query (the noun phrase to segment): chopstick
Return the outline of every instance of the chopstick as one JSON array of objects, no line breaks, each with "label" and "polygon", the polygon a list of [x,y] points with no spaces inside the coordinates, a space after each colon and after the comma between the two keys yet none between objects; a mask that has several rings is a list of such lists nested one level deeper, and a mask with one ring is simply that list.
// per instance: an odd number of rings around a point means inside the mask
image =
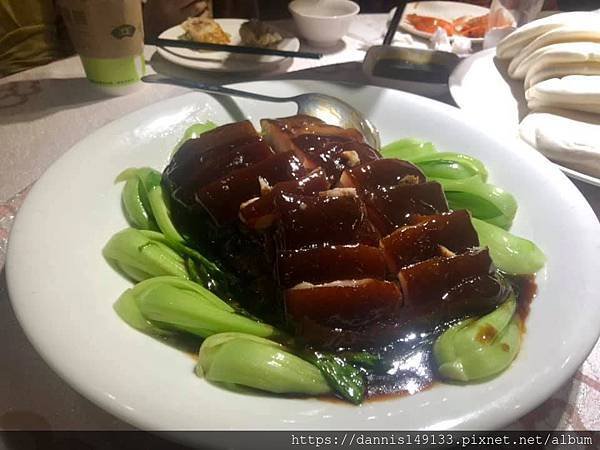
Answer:
[{"label": "chopstick", "polygon": [[382,45],[390,45],[396,32],[407,2],[404,0],[400,0],[396,6],[396,10],[391,20]]},{"label": "chopstick", "polygon": [[255,47],[242,46],[197,42],[184,40],[156,38],[146,44],[164,47],[171,47],[184,48],[196,50],[202,50],[223,51],[233,53],[249,54],[262,55],[281,56],[302,58],[315,59],[319,59],[323,56],[321,53],[289,51],[276,49]]}]

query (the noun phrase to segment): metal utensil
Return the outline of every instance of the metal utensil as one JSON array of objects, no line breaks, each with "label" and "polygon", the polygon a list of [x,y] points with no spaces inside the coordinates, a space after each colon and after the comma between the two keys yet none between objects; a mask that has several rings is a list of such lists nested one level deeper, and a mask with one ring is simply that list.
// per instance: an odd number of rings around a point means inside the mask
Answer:
[{"label": "metal utensil", "polygon": [[380,147],[380,140],[378,131],[372,123],[353,107],[338,98],[318,93],[307,93],[289,97],[276,97],[215,85],[211,85],[191,80],[168,77],[158,74],[153,74],[142,77],[142,81],[150,83],[171,84],[190,88],[213,94],[247,98],[262,101],[280,103],[294,102],[298,107],[298,114],[303,114],[319,118],[330,124],[346,128],[354,128],[361,132],[367,144],[377,149]]}]

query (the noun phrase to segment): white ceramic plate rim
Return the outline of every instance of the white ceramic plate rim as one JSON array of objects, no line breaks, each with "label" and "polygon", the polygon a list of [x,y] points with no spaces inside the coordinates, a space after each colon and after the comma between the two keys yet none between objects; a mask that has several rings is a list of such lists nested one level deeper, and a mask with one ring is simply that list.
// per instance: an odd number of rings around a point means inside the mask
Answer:
[{"label": "white ceramic plate rim", "polygon": [[[399,28],[414,35],[424,38],[430,39],[434,34],[418,30],[410,24],[406,18],[408,14],[416,13],[422,15],[428,15],[427,12],[433,7],[440,7],[441,11],[435,14],[435,17],[449,21],[452,21],[462,16],[468,15],[477,16],[484,15],[489,13],[489,8],[471,4],[448,1],[427,1],[423,2],[409,2],[406,6],[399,24]],[[482,43],[484,38],[469,38],[474,43]],[[390,12],[390,19],[395,11],[394,7]],[[451,35],[450,40],[455,38]]]},{"label": "white ceramic plate rim", "polygon": [[[259,82],[240,85],[242,89],[290,94],[311,90],[337,95],[356,105],[379,124],[385,142],[404,134],[461,147],[463,152],[482,157],[489,167],[493,179],[516,194],[522,209],[514,226],[518,233],[536,240],[550,257],[547,267],[538,274],[539,298],[534,300],[522,351],[510,370],[490,382],[467,386],[440,385],[414,396],[369,403],[359,407],[310,399],[286,399],[230,393],[194,377],[190,358],[129,328],[116,317],[110,306],[128,284],[108,267],[99,254],[108,237],[125,225],[119,206],[120,187],[112,184],[116,172],[140,160],[159,166],[165,163],[172,146],[189,123],[218,116],[219,104],[207,95],[194,93],[163,101],[121,118],[93,133],[58,160],[34,186],[17,217],[11,234],[6,269],[7,280],[13,308],[29,339],[48,364],[78,391],[111,413],[140,428],[150,430],[191,429],[486,429],[502,427],[534,408],[570,378],[592,349],[599,333],[600,307],[595,298],[600,289],[598,253],[600,249],[600,225],[588,204],[572,184],[542,156],[525,146],[516,151],[511,142],[503,142],[473,127],[458,109],[410,94],[370,87],[352,88],[323,83],[295,82]],[[288,107],[240,101],[239,105],[252,119],[292,113]],[[582,265],[565,277],[561,274],[575,261]],[[556,335],[558,320],[566,320],[564,334]],[[504,164],[490,164],[488,160],[501,153]],[[528,182],[545,183],[545,189],[529,189]],[[549,195],[555,202],[551,211],[543,212]],[[569,297],[568,308],[563,308],[562,293]],[[553,219],[552,230],[547,224],[550,215]],[[522,169],[527,176],[514,177]],[[565,243],[565,232],[573,237]]]},{"label": "white ceramic plate rim", "polygon": [[[266,55],[262,56],[238,54],[231,54],[224,52],[200,51],[171,47],[157,47],[158,54],[170,62],[185,67],[198,70],[205,70],[221,72],[249,72],[267,70],[289,59],[289,57]],[[240,45],[239,28],[241,24],[247,21],[246,19],[227,18],[229,19],[214,19],[231,37],[231,45]],[[281,50],[298,51],[300,47],[300,41],[295,37],[287,37],[276,47]],[[179,24],[161,33],[159,37],[166,39],[178,39],[185,31]],[[235,58],[230,61],[230,66],[223,62],[229,57]]]},{"label": "white ceramic plate rim", "polygon": [[[477,53],[461,61],[450,75],[448,84],[451,95],[454,100],[459,107],[479,118],[481,120],[486,120],[487,114],[481,114],[482,111],[488,109],[490,105],[482,106],[480,103],[486,99],[478,95],[469,95],[464,91],[469,89],[470,85],[464,83],[465,77],[469,67],[475,59],[494,59],[496,50],[495,47]],[[600,187],[600,178],[592,176],[562,165],[558,163],[552,162],[564,173],[569,177],[586,183],[592,185]],[[528,146],[537,151],[534,147],[531,147],[529,143],[519,138],[523,144]],[[515,132],[518,136],[518,129],[519,123],[514,124]],[[488,86],[489,90],[494,88]],[[490,126],[495,126],[491,122]],[[470,99],[478,99],[473,101]]]}]

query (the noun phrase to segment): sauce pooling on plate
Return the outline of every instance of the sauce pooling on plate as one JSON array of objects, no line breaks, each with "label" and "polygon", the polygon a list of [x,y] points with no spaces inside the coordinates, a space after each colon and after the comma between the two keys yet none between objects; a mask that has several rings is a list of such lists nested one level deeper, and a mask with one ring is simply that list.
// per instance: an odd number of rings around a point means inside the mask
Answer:
[{"label": "sauce pooling on plate", "polygon": [[[439,379],[439,375],[436,371],[432,350],[432,346],[437,333],[423,333],[418,335],[414,332],[410,337],[409,342],[404,342],[391,350],[392,358],[387,371],[383,374],[371,374],[368,378],[369,383],[368,394],[369,399],[377,399],[383,396],[394,395],[410,395],[429,388]],[[518,299],[518,312],[522,325],[522,331],[525,332],[524,324],[537,289],[534,277],[530,276],[514,276],[509,279],[519,294]],[[488,333],[479,337],[483,339],[493,339],[497,333],[497,329],[488,326]]]}]

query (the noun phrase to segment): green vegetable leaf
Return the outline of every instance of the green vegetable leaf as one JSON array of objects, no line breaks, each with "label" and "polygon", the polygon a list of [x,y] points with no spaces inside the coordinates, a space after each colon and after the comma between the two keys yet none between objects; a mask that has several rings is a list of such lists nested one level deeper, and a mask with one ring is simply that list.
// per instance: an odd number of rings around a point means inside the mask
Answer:
[{"label": "green vegetable leaf", "polygon": [[183,244],[185,241],[184,237],[178,232],[171,219],[170,209],[162,189],[161,184],[151,187],[147,194],[152,213],[157,224],[160,230],[169,241],[175,244]]},{"label": "green vegetable leaf", "polygon": [[142,195],[140,185],[140,181],[136,176],[126,181],[126,182],[122,192],[122,202],[125,215],[128,221],[134,228],[143,229],[157,229],[152,219],[151,214],[146,207],[142,199]]},{"label": "green vegetable leaf", "polygon": [[190,280],[199,284],[206,287],[208,283],[208,276],[203,266],[197,266],[192,258],[186,258],[186,267],[190,276]]},{"label": "green vegetable leaf", "polygon": [[[170,247],[181,255],[188,257],[188,261],[186,267],[188,274],[195,281],[199,283],[221,297],[226,298],[232,298],[231,293],[236,291],[238,282],[237,278],[230,274],[214,262],[208,259],[196,250],[188,246],[181,242],[175,242],[166,238],[163,234],[148,230],[140,230],[140,232],[149,238],[162,243]],[[192,266],[195,273],[190,272]]]},{"label": "green vegetable leaf", "polygon": [[[144,231],[153,232],[157,229],[162,233],[150,234],[146,236],[150,239],[162,242],[180,254],[192,258],[199,266],[195,273],[199,277],[195,279],[222,297],[230,297],[237,284],[237,278],[226,272],[217,264],[209,260],[197,251],[189,246],[186,238],[180,234],[172,221],[168,199],[164,193],[161,184],[161,174],[156,170],[149,168],[129,168],[117,176],[117,181],[126,181],[123,193],[123,201],[125,212],[129,222],[135,227]],[[130,267],[118,267],[130,277],[136,280],[147,278],[144,274],[136,272]],[[190,130],[190,136],[201,131],[199,125]],[[205,130],[215,126],[211,123],[210,125],[206,124]],[[190,265],[188,263],[186,271],[188,277]]]},{"label": "green vegetable leaf", "polygon": [[446,330],[436,341],[433,348],[434,357],[438,367],[438,371],[444,378],[457,381],[468,382],[482,379],[497,375],[508,367],[519,352],[521,339],[519,321],[516,311],[516,299],[513,293],[507,301],[492,312],[478,319],[468,319],[460,322]]},{"label": "green vegetable leaf", "polygon": [[149,177],[154,178],[153,169],[144,168],[140,169],[133,168],[129,168],[120,173],[114,181],[119,182],[126,181],[121,196],[125,217],[132,227],[142,230],[154,230],[158,229],[154,220],[148,199],[148,190],[146,186]]},{"label": "green vegetable leaf", "polygon": [[339,355],[351,364],[360,366],[366,368],[370,369],[374,367],[382,361],[379,356],[366,351],[362,351],[360,352],[345,352]]},{"label": "green vegetable leaf", "polygon": [[517,203],[512,195],[500,188],[490,184],[465,180],[433,179],[441,184],[445,192],[450,208],[454,210],[467,209],[472,215],[472,216],[505,229],[510,228],[517,211]]},{"label": "green vegetable leaf", "polygon": [[141,282],[131,289],[131,294],[136,298],[136,303],[143,316],[148,320],[159,325],[164,328],[182,331],[202,337],[206,337],[214,334],[232,331],[247,333],[262,337],[283,337],[282,333],[270,325],[248,317],[237,314],[232,307],[205,288],[193,282],[176,277],[163,276],[149,279]]},{"label": "green vegetable leaf", "polygon": [[134,228],[127,228],[113,235],[103,249],[103,255],[114,267],[135,281],[139,281],[156,276],[169,275],[185,278],[189,277],[184,258],[167,244],[160,233],[146,230],[138,230]]},{"label": "green vegetable leaf", "polygon": [[544,254],[536,244],[529,240],[514,235],[503,229],[476,218],[472,218],[472,222],[474,227],[477,232],[481,246],[485,246],[489,248],[490,255],[497,268],[505,273],[521,275],[535,273],[543,267],[546,259]]},{"label": "green vegetable leaf", "polygon": [[412,158],[411,162],[417,165],[425,174],[428,178],[459,179],[473,179],[479,181],[486,182],[488,174],[484,164],[477,159],[463,154],[446,152],[440,152]]},{"label": "green vegetable leaf", "polygon": [[161,176],[159,172],[150,168],[128,168],[119,174],[116,179],[116,182],[126,181],[122,194],[122,201],[125,215],[129,223],[135,228],[146,230],[156,230],[158,228],[154,220],[154,214],[149,199],[149,192],[155,187],[160,187],[161,180]]},{"label": "green vegetable leaf", "polygon": [[131,289],[127,289],[119,298],[114,305],[114,309],[122,320],[132,327],[151,336],[162,337],[170,336],[174,332],[161,328],[144,317],[138,307],[134,296]]},{"label": "green vegetable leaf", "polygon": [[309,356],[309,360],[319,368],[333,390],[343,398],[355,404],[359,404],[363,402],[366,390],[366,381],[361,371],[342,358],[338,356],[330,354],[315,353]]},{"label": "green vegetable leaf", "polygon": [[517,204],[513,196],[500,188],[486,183],[488,174],[485,165],[477,159],[463,154],[446,152],[437,152],[433,144],[409,138],[396,141],[384,146],[381,151],[383,157],[404,159],[413,163],[419,167],[430,180],[437,181],[442,185],[450,207],[452,210],[467,209],[475,217],[502,228],[509,229],[516,213]]},{"label": "green vegetable leaf", "polygon": [[[169,205],[161,185],[162,177],[159,171],[149,168],[129,168],[123,172],[117,177],[117,181],[127,180],[123,193],[123,200],[126,205],[131,204],[131,213],[126,207],[126,210],[132,218],[130,221],[136,228],[147,229],[159,229],[169,241],[176,244],[185,242],[184,238],[177,230],[172,222]],[[148,226],[136,226],[136,224],[141,223],[143,218],[137,218],[144,215],[157,224],[152,228]],[[133,196],[134,186],[137,186],[138,197]]]},{"label": "green vegetable leaf", "polygon": [[289,349],[274,341],[243,333],[230,332],[212,335],[205,340],[200,348],[196,374],[214,382],[245,386],[276,393],[296,393],[310,395],[321,395],[332,391],[324,377],[317,367],[293,354]]},{"label": "green vegetable leaf", "polygon": [[211,121],[207,121],[207,122],[195,124],[187,128],[182,137],[173,150],[171,156],[171,158],[188,139],[194,139],[198,137],[205,132],[214,129],[217,125]]},{"label": "green vegetable leaf", "polygon": [[430,142],[426,142],[411,138],[407,138],[395,141],[381,148],[380,153],[385,158],[394,158],[411,161],[416,158],[436,153],[437,151],[434,145]]}]

